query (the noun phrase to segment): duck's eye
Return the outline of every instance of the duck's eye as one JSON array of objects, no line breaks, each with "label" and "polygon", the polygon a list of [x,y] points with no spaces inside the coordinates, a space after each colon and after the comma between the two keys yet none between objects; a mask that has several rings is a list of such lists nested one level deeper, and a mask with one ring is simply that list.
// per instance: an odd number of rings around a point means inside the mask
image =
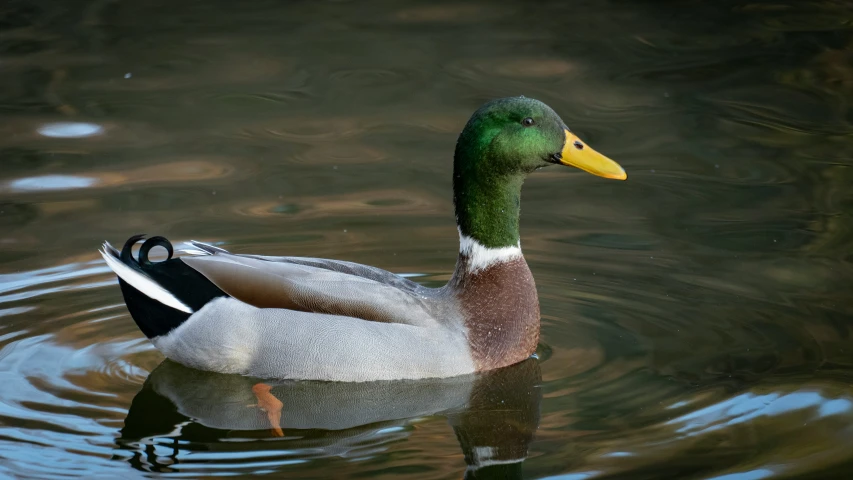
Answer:
[{"label": "duck's eye", "polygon": [[533,126],[535,123],[534,119],[530,117],[526,117],[522,122],[522,124],[526,127]]}]

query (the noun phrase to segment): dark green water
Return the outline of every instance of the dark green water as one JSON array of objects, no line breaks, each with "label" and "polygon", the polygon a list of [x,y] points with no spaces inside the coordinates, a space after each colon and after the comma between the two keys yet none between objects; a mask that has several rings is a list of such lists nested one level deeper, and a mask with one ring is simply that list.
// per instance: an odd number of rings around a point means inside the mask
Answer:
[{"label": "dark green water", "polygon": [[[7,0],[0,7],[0,474],[12,477],[104,477],[259,475],[307,478],[531,478],[535,479],[662,478],[753,480],[768,478],[847,478],[853,465],[853,189],[853,7],[843,1],[739,1],[413,2],[39,1]],[[549,103],[582,138],[626,167],[628,182],[612,182],[556,166],[531,176],[523,194],[522,246],[540,289],[542,327],[541,359],[481,378],[352,386],[283,382],[271,391],[284,402],[283,438],[266,428],[247,379],[196,372],[167,362],[140,334],[124,307],[116,281],[95,251],[104,239],[117,243],[138,232],[220,243],[234,252],[341,258],[383,267],[433,285],[449,278],[458,247],[451,206],[451,158],[456,136],[473,110],[490,98],[522,94]]]}]

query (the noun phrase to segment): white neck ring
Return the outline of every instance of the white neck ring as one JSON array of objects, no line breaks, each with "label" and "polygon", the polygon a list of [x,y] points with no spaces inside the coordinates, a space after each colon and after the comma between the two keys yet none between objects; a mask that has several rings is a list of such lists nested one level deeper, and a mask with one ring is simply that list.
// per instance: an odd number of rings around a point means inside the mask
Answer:
[{"label": "white neck ring", "polygon": [[467,259],[466,265],[468,273],[475,273],[496,264],[505,262],[516,259],[522,256],[522,252],[520,246],[520,240],[517,246],[490,248],[483,245],[473,238],[469,236],[462,234],[460,229],[460,254]]}]

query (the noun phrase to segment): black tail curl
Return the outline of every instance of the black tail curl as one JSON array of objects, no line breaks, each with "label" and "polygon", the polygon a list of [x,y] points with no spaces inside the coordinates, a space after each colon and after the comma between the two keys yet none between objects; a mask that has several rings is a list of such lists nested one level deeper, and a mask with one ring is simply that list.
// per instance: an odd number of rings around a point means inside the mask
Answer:
[{"label": "black tail curl", "polygon": [[121,259],[125,264],[136,263],[141,266],[150,266],[154,264],[149,260],[148,255],[151,249],[157,246],[164,247],[167,251],[167,257],[165,261],[171,260],[174,254],[174,250],[170,241],[164,237],[160,236],[155,236],[147,239],[140,248],[137,255],[137,260],[134,259],[132,253],[132,247],[141,240],[145,238],[146,234],[138,234],[129,238],[125,243],[121,251]]}]

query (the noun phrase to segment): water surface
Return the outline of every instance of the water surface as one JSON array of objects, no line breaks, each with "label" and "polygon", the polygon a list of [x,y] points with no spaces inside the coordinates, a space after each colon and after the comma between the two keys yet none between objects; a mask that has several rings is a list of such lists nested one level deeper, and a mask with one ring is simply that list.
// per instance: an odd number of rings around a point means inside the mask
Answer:
[{"label": "water surface", "polygon": [[[853,466],[853,270],[851,266],[853,151],[853,9],[844,1],[785,1],[410,2],[10,1],[0,6],[0,470],[13,477],[106,477],[256,475],[309,478],[489,478],[504,475],[534,479],[663,478],[719,479],[844,478]],[[611,182],[557,166],[538,172],[527,181],[523,195],[522,246],[541,292],[542,330],[539,358],[491,375],[434,381],[342,385],[278,382],[270,392],[285,403],[280,437],[253,398],[250,379],[197,372],[168,362],[142,337],[124,307],[116,281],[95,251],[104,239],[118,244],[135,232],[214,242],[236,252],[340,258],[380,266],[435,287],[450,277],[458,247],[451,202],[451,157],[457,134],[473,110],[490,98],[521,94],[546,101],[585,140],[626,167],[628,182]]]}]

